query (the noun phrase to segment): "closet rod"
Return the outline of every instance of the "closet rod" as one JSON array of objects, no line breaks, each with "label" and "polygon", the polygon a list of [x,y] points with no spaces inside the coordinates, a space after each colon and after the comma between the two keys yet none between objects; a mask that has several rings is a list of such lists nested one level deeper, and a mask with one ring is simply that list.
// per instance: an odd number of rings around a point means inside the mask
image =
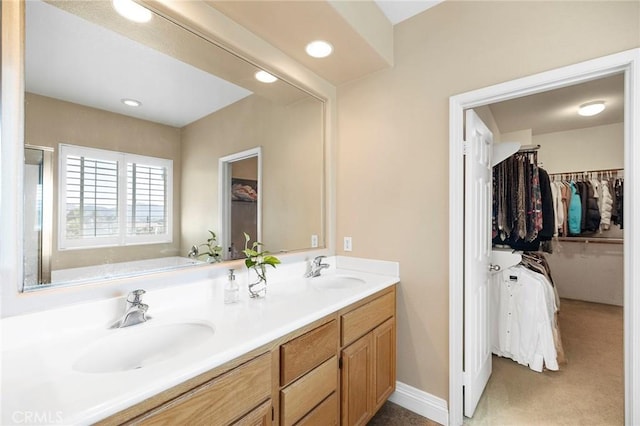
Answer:
[{"label": "closet rod", "polygon": [[615,169],[603,169],[595,170],[579,171],[565,172],[561,172],[547,173],[551,176],[557,175],[578,174],[598,173],[609,172],[617,172],[621,171],[624,172],[624,168],[619,168]]},{"label": "closet rod", "polygon": [[519,153],[534,152],[540,149],[541,145],[537,144],[538,145],[522,145],[518,152]]},{"label": "closet rod", "polygon": [[621,238],[600,238],[578,237],[558,237],[558,241],[569,242],[578,242],[591,243],[612,244],[623,244],[624,240]]}]

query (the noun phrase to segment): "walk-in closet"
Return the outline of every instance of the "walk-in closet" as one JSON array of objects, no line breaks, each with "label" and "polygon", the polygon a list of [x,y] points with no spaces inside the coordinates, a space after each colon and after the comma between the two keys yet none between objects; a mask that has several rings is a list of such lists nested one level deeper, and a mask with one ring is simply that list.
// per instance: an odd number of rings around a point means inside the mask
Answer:
[{"label": "walk-in closet", "polygon": [[[492,424],[516,424],[525,418],[529,424],[624,424],[623,294],[624,290],[624,79],[621,74],[546,92],[476,108],[476,112],[493,134],[494,156],[492,178],[492,269],[489,290],[489,338],[493,355],[491,376],[473,417],[465,419],[465,424],[485,424],[490,417]],[[605,109],[597,115],[578,116],[578,106],[603,101]]]}]

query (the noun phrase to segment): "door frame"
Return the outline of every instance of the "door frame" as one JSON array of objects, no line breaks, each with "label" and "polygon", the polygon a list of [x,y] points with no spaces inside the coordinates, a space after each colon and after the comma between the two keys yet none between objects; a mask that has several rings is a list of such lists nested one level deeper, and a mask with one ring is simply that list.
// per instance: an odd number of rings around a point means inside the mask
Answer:
[{"label": "door frame", "polygon": [[249,149],[218,158],[218,215],[219,221],[218,225],[219,233],[218,237],[220,246],[223,247],[223,259],[228,261],[228,254],[227,250],[231,242],[231,203],[232,181],[232,163],[250,158],[257,157],[257,183],[258,187],[257,204],[257,235],[250,236],[256,241],[262,241],[262,158],[262,146]]},{"label": "door frame", "polygon": [[640,232],[633,232],[640,224],[640,119],[640,48],[629,50],[472,91],[450,97],[449,110],[449,210],[450,214],[449,233],[449,425],[463,425],[463,360],[464,312],[463,305],[465,256],[460,256],[464,249],[464,231],[460,225],[464,220],[464,160],[463,156],[464,126],[464,110],[568,86],[622,72],[625,74],[624,139],[624,158],[625,178],[630,184],[625,185],[624,274],[624,347],[625,391],[625,425],[640,424],[640,288],[633,288],[633,282],[640,282],[640,261],[633,265],[631,260],[640,258]]}]

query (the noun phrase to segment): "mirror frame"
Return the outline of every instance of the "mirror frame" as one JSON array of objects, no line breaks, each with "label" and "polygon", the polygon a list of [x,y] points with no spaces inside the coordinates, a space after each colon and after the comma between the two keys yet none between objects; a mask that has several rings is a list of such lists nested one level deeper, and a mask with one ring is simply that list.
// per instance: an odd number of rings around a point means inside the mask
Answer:
[{"label": "mirror frame", "polygon": [[[241,260],[186,270],[153,273],[140,277],[109,279],[90,284],[42,290],[37,292],[19,293],[23,283],[23,220],[24,92],[24,63],[25,3],[21,1],[1,2],[2,38],[2,92],[0,104],[2,124],[0,130],[0,176],[2,180],[0,191],[0,257],[0,275],[3,279],[0,285],[0,318],[59,307],[71,304],[120,296],[142,285],[148,286],[151,281],[154,289],[176,285],[176,276],[186,280],[201,278],[204,272],[207,278],[223,277],[229,267],[243,268]],[[335,170],[334,131],[336,124],[336,88],[279,50],[204,2],[178,2],[171,0],[143,1],[146,7],[214,44],[290,83],[324,102],[324,150],[325,154],[322,209],[324,216],[322,231],[325,239],[325,248],[281,255],[282,263],[289,263],[307,260],[317,255],[335,255]]]}]

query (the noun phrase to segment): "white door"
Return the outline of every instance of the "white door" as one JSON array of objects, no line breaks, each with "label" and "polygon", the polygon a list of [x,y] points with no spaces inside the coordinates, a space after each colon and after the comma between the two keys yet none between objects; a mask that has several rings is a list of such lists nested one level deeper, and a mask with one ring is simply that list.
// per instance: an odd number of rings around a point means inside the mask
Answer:
[{"label": "white door", "polygon": [[464,307],[464,416],[472,417],[492,371],[492,360],[490,346],[488,292],[491,249],[491,220],[492,178],[491,151],[493,139],[492,133],[473,110],[467,110],[466,115],[466,125],[465,138],[467,142],[465,161],[465,234]]}]

